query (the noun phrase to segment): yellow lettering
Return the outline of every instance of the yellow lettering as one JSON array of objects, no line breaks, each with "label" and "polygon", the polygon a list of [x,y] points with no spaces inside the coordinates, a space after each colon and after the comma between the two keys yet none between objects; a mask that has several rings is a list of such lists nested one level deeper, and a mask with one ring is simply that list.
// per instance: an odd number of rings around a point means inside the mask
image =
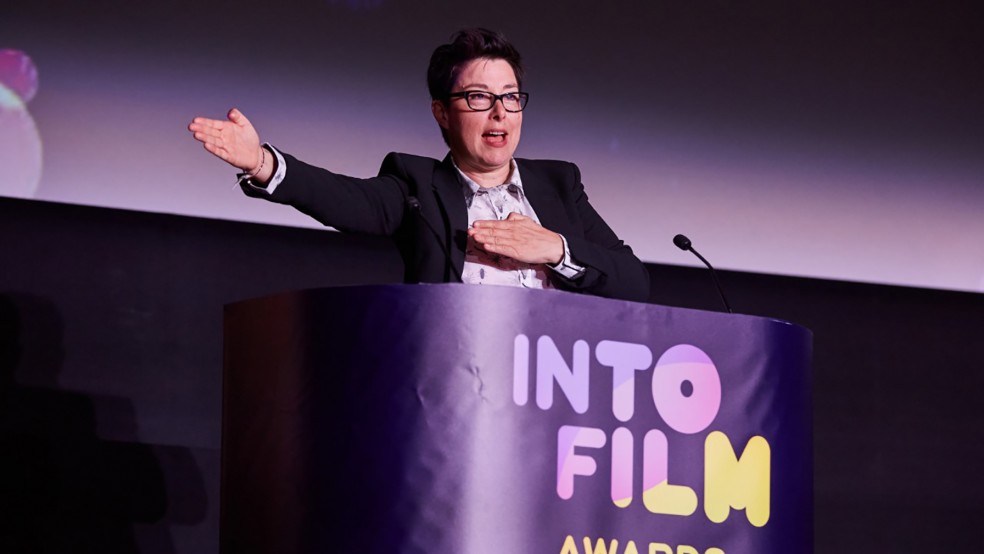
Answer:
[{"label": "yellow lettering", "polygon": [[594,548],[591,547],[591,539],[588,537],[584,537],[583,542],[584,544],[585,554],[617,554],[618,550],[618,543],[617,539],[613,539],[607,547],[602,538],[598,538]]},{"label": "yellow lettering", "polygon": [[[585,554],[618,554],[618,539],[612,539],[607,545],[604,538],[597,538],[593,547],[591,537],[584,536],[583,543]],[[685,545],[678,545],[675,549],[666,543],[650,542],[647,554],[701,554],[694,546]],[[567,535],[564,541],[560,554],[579,554],[578,547],[573,536]],[[638,548],[634,540],[628,540],[622,554],[639,554]],[[703,554],[726,554],[722,549],[715,547],[710,547]]]},{"label": "yellow lettering", "polygon": [[753,436],[747,444],[740,458],[737,457],[728,437],[720,431],[714,431],[705,439],[705,513],[710,520],[716,523],[725,522],[732,508],[745,510],[749,522],[756,527],[763,527],[769,521],[770,511],[771,451],[768,442],[761,436]]},{"label": "yellow lettering", "polygon": [[682,485],[673,485],[665,481],[643,492],[643,504],[651,513],[686,516],[692,515],[697,510],[697,497],[694,491],[690,487]]},{"label": "yellow lettering", "polygon": [[668,481],[668,445],[666,436],[660,430],[651,430],[644,436],[643,499],[644,506],[652,513],[684,516],[688,516],[696,512],[698,501],[697,496],[692,488],[682,485],[671,485]]}]

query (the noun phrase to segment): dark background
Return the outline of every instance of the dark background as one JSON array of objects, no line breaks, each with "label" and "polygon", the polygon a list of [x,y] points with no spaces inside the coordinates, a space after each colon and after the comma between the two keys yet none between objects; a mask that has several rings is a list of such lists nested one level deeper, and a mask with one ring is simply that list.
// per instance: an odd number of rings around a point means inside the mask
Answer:
[{"label": "dark background", "polygon": [[[270,293],[312,287],[399,281],[402,274],[399,258],[386,241],[308,230],[0,198],[0,533],[1,552],[95,552],[188,553],[217,552],[223,304]],[[984,295],[732,272],[720,276],[736,312],[787,319],[812,329],[815,335],[815,519],[817,552],[876,552],[975,551],[984,489],[984,415],[977,397],[984,383]],[[717,297],[706,271],[651,264],[654,303],[719,310]]]}]

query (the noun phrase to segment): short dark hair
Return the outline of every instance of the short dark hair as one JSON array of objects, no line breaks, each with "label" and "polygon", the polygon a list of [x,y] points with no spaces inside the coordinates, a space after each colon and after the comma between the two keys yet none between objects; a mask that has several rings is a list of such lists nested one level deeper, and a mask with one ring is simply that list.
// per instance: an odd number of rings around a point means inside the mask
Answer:
[{"label": "short dark hair", "polygon": [[524,77],[524,70],[519,52],[501,33],[482,28],[466,28],[458,31],[452,35],[451,42],[437,47],[432,55],[427,73],[427,82],[430,94],[433,100],[447,101],[462,66],[475,59],[501,59],[509,63],[513,70],[520,88]]}]

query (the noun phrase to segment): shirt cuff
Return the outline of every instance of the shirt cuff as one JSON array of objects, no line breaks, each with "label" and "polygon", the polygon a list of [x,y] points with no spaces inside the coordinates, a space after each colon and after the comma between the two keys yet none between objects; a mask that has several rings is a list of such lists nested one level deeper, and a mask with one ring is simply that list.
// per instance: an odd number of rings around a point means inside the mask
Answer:
[{"label": "shirt cuff", "polygon": [[270,151],[275,159],[275,170],[269,182],[263,187],[254,184],[247,173],[241,173],[237,175],[240,186],[244,186],[267,195],[272,195],[276,189],[284,179],[286,175],[286,164],[282,154],[269,143],[263,143],[263,147]]},{"label": "shirt cuff", "polygon": [[554,265],[547,264],[547,267],[559,274],[567,280],[574,280],[582,276],[586,268],[578,264],[572,258],[566,238],[562,235],[559,235],[562,239],[564,250],[564,255],[562,259],[558,264]]}]

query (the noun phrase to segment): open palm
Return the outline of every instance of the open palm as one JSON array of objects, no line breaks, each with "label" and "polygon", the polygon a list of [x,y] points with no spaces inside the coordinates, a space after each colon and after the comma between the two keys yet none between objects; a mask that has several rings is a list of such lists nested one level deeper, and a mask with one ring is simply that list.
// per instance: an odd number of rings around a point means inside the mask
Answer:
[{"label": "open palm", "polygon": [[247,172],[252,172],[260,166],[261,158],[259,136],[250,121],[238,109],[232,108],[227,115],[227,120],[218,120],[201,117],[195,117],[188,127],[195,139],[201,142],[207,151],[235,167]]}]

